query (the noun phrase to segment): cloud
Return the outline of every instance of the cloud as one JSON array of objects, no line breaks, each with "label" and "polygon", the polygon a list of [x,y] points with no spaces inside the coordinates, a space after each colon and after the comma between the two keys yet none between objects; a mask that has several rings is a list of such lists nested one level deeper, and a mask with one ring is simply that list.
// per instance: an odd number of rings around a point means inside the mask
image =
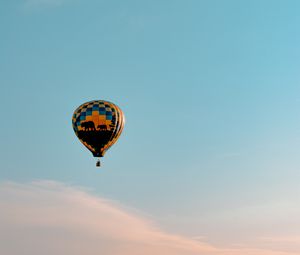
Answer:
[{"label": "cloud", "polygon": [[260,239],[264,241],[275,243],[293,243],[300,244],[300,235],[295,235],[297,236],[281,236],[265,237],[261,237]]},{"label": "cloud", "polygon": [[33,182],[35,183],[21,184],[8,182],[0,184],[0,254],[13,255],[36,255],[40,254],[47,255],[101,255],[154,255],[243,255],[295,255],[295,253],[280,252],[269,250],[249,249],[245,248],[235,249],[221,249],[208,244],[200,240],[195,240],[164,232],[151,221],[134,213],[130,210],[123,207],[115,202],[94,196],[79,188],[67,186],[61,183],[46,181]]}]

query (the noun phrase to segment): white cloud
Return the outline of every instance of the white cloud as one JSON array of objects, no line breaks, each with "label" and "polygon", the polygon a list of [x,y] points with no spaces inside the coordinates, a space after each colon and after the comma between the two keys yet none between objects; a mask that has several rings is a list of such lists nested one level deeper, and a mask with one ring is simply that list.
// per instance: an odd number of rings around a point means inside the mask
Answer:
[{"label": "white cloud", "polygon": [[47,255],[101,255],[154,255],[243,255],[294,255],[294,253],[278,252],[269,250],[247,249],[219,249],[203,242],[167,233],[161,230],[149,220],[135,214],[111,201],[93,196],[80,189],[53,182],[43,181],[28,184],[4,183],[0,184],[0,254],[13,255],[36,255],[40,254]]}]

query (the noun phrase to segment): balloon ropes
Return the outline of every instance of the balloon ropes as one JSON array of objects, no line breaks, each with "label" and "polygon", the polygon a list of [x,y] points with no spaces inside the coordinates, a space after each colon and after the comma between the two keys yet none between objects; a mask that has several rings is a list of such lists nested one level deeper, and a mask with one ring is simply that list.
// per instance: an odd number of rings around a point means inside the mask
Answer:
[{"label": "balloon ropes", "polygon": [[[118,139],[121,134],[124,127],[125,122],[125,118],[123,113],[121,109],[116,105],[110,102],[102,100],[96,100],[87,102],[79,106],[75,111],[72,118],[72,123],[74,131],[76,135],[80,141],[85,147],[91,151],[94,157],[103,157],[106,152]],[[100,160],[98,160],[96,166],[100,166]]]}]

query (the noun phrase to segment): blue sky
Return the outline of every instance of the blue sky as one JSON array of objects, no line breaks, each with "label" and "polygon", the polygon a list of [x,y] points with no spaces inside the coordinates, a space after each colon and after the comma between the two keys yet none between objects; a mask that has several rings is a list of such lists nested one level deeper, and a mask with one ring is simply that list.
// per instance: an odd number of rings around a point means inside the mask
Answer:
[{"label": "blue sky", "polygon": [[[143,1],[17,0],[0,2],[0,76],[2,117],[0,155],[0,180],[25,183],[34,180],[50,180],[90,189],[92,193],[117,201],[149,215],[165,229],[189,236],[201,236],[218,245],[246,244],[255,246],[254,236],[299,236],[300,221],[285,222],[290,216],[286,203],[297,211],[299,189],[300,107],[300,68],[299,1]],[[110,100],[120,106],[126,117],[126,126],[118,142],[107,152],[101,169],[96,169],[94,157],[77,141],[71,125],[72,112],[82,103],[94,99]],[[263,211],[250,221],[252,211]],[[300,252],[300,241],[292,250]],[[232,218],[238,219],[235,225],[231,223]],[[279,217],[274,211],[283,211]],[[273,221],[265,220],[270,216]],[[270,227],[276,223],[279,227]]]}]

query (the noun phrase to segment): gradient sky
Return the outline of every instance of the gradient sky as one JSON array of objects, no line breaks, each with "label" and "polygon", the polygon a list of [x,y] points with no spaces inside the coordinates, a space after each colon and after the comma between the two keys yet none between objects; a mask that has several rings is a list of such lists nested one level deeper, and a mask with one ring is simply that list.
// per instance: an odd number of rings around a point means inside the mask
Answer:
[{"label": "gradient sky", "polygon": [[[95,195],[119,202],[151,218],[164,230],[191,238],[200,238],[218,247],[246,247],[300,253],[300,188],[299,184],[300,170],[300,32],[300,1],[255,0],[251,1],[217,0],[114,1],[78,0],[0,0],[0,104],[2,111],[0,155],[0,182],[30,183],[35,180],[50,180],[74,187],[83,187]],[[120,106],[126,116],[126,126],[118,142],[107,153],[100,169],[95,168],[95,159],[76,138],[71,125],[72,112],[82,103],[94,99],[110,100]]]}]

